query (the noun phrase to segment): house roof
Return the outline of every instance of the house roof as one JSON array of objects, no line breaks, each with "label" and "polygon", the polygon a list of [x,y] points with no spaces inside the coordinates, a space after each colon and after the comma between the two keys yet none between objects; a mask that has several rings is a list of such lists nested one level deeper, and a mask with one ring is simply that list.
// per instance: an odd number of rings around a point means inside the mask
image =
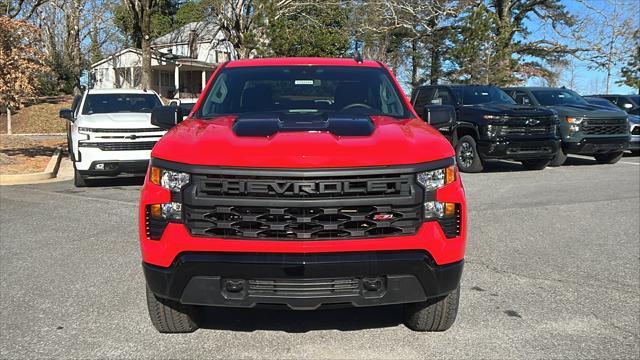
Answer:
[{"label": "house roof", "polygon": [[188,43],[193,30],[197,35],[198,42],[209,42],[213,41],[218,33],[219,28],[212,24],[203,22],[193,22],[183,26],[152,41],[152,45],[156,46]]}]

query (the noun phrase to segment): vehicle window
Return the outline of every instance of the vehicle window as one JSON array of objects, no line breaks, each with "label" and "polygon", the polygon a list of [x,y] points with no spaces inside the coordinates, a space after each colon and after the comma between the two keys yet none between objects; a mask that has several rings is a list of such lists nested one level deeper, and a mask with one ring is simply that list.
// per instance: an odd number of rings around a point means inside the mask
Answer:
[{"label": "vehicle window", "polygon": [[436,103],[442,105],[455,105],[455,102],[452,97],[449,91],[443,88],[438,88],[434,97],[435,104]]},{"label": "vehicle window", "polygon": [[368,68],[325,66],[310,67],[304,66],[272,66],[268,67],[248,67],[223,69],[217,77],[200,110],[198,116],[208,118],[228,114],[240,114],[262,112],[308,113],[344,113],[368,115],[386,115],[396,117],[409,117],[408,112],[398,90],[385,70],[380,68]]},{"label": "vehicle window", "polygon": [[162,104],[157,96],[153,94],[88,94],[83,105],[82,114],[86,115],[106,113],[131,112],[146,112],[150,113],[153,108],[157,106],[162,106]]},{"label": "vehicle window", "polygon": [[532,92],[535,97],[541,105],[545,106],[564,105],[588,105],[588,102],[586,101],[579,95],[573,91],[564,89],[550,89],[548,90],[533,90]]},{"label": "vehicle window", "polygon": [[194,107],[195,103],[181,103],[180,106],[184,115],[188,115]]},{"label": "vehicle window", "polygon": [[461,100],[464,105],[470,105],[494,103],[501,104],[516,104],[514,100],[502,90],[492,86],[464,86],[461,92]]},{"label": "vehicle window", "polygon": [[622,97],[618,97],[617,100],[616,104],[622,109],[627,110],[629,110],[635,107],[635,106],[629,99]]},{"label": "vehicle window", "polygon": [[415,96],[414,103],[413,105],[415,110],[418,114],[422,114],[425,106],[431,103],[430,99],[431,100],[434,94],[435,88],[422,88],[417,90],[417,96]]},{"label": "vehicle window", "polygon": [[516,103],[523,105],[532,105],[532,102],[528,94],[523,91],[516,91],[513,97]]}]

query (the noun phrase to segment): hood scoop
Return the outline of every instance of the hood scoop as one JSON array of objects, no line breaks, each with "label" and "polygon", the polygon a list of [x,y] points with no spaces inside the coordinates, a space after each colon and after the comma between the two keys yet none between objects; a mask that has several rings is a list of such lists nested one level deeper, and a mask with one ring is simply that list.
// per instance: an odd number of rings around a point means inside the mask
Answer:
[{"label": "hood scoop", "polygon": [[248,137],[265,137],[272,136],[280,132],[307,132],[316,131],[329,132],[334,135],[339,136],[370,136],[376,128],[371,119],[365,116],[336,115],[286,114],[262,114],[260,115],[244,115],[237,118],[234,123],[232,129],[237,136]]}]

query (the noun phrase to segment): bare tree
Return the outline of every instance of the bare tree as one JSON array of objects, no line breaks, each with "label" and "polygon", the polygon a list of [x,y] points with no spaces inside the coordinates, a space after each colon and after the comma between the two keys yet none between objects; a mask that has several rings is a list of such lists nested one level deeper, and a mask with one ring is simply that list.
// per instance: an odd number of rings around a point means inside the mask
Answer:
[{"label": "bare tree", "polygon": [[150,33],[151,35],[151,14],[155,4],[155,0],[127,0],[128,5],[133,17],[133,24],[138,27],[142,36],[141,40],[142,54],[142,64],[141,85],[145,88],[150,88],[152,84],[152,77],[151,62],[152,54]]},{"label": "bare tree", "polygon": [[640,11],[640,3],[636,0],[601,0],[597,2],[582,0],[578,1],[585,8],[573,36],[576,42],[580,43],[589,51],[584,51],[581,57],[585,59],[590,63],[592,68],[604,71],[606,75],[604,81],[604,93],[609,93],[611,84],[614,76],[618,72],[620,65],[624,63],[626,57],[633,48],[633,34],[640,26],[638,22],[638,15]]}]

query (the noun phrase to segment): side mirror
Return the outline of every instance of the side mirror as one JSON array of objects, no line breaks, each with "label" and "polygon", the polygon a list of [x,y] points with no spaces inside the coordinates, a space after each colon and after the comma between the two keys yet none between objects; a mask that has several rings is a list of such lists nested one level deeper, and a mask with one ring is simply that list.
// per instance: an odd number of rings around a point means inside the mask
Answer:
[{"label": "side mirror", "polygon": [[74,121],[73,114],[74,113],[72,109],[61,109],[59,112],[59,117],[65,119],[66,119],[72,122]]},{"label": "side mirror", "polygon": [[177,106],[160,106],[152,109],[151,118],[151,124],[159,127],[163,129],[170,129],[179,123],[183,120],[182,109]]},{"label": "side mirror", "polygon": [[439,127],[443,127],[452,125],[456,120],[456,115],[455,108],[450,105],[426,105],[424,109],[424,120],[431,125],[437,128]]},{"label": "side mirror", "polygon": [[169,106],[179,106],[181,105],[181,101],[178,99],[174,100],[171,100],[171,103],[170,101]]}]

